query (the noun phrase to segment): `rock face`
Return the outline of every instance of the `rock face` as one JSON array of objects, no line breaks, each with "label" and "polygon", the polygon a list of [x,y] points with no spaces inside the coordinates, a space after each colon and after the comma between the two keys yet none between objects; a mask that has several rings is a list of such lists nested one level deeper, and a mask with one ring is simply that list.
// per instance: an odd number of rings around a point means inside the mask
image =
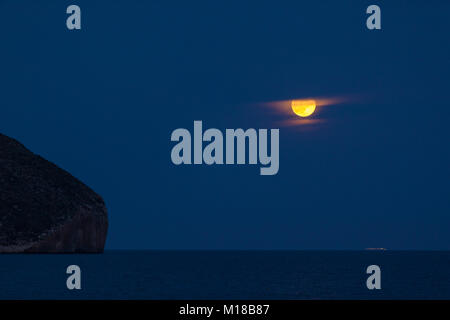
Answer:
[{"label": "rock face", "polygon": [[21,252],[64,253],[83,252],[98,253],[103,252],[108,226],[107,212],[103,199],[88,187],[67,172],[39,156],[32,153],[17,141],[4,135],[0,134],[0,252]]}]

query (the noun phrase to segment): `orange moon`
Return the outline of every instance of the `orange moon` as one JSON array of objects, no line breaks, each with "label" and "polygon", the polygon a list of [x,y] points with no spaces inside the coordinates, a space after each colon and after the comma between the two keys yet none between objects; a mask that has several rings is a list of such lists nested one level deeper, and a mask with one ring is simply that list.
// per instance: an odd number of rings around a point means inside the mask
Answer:
[{"label": "orange moon", "polygon": [[297,115],[301,117],[307,117],[314,113],[314,112],[316,108],[316,104],[315,100],[291,100],[291,105],[293,112]]}]

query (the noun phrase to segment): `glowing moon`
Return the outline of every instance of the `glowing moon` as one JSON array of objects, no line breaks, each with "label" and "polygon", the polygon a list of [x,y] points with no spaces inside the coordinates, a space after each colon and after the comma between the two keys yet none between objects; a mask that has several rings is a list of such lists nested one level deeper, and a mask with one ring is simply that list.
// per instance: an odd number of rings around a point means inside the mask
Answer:
[{"label": "glowing moon", "polygon": [[292,100],[291,105],[292,109],[294,113],[301,117],[307,117],[314,113],[314,112],[316,108],[316,104],[315,100]]}]

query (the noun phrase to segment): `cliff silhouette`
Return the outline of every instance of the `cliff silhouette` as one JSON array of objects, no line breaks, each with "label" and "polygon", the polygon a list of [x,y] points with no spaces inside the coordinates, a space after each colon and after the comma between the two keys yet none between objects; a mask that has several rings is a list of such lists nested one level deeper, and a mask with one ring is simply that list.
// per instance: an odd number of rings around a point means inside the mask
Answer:
[{"label": "cliff silhouette", "polygon": [[70,253],[81,252],[98,253],[103,252],[107,234],[108,224],[107,211],[103,199],[88,187],[69,173],[43,158],[31,152],[17,141],[0,133],[0,252],[15,253]]}]

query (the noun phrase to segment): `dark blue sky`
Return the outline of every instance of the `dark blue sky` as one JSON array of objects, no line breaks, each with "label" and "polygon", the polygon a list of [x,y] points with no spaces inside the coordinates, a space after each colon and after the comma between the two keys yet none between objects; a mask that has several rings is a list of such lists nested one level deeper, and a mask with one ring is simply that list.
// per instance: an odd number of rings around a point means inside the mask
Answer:
[{"label": "dark blue sky", "polygon": [[[69,171],[104,197],[110,214],[110,226],[107,249],[357,249],[368,247],[385,247],[393,249],[450,249],[450,152],[449,147],[450,1],[440,1],[186,1],[0,1],[0,132],[18,139],[30,149]],[[259,166],[174,166],[170,159],[170,133],[180,126],[192,130],[193,120],[202,120],[205,128],[279,128],[274,115],[254,103],[311,96],[358,96],[357,101],[319,110],[316,116],[327,121],[311,130],[280,127],[280,170],[276,176],[259,176]],[[382,31],[368,31],[365,26],[365,10],[369,4],[379,4],[382,12]],[[65,25],[66,7],[71,4],[79,4],[82,11],[82,31],[68,31]]]}]

